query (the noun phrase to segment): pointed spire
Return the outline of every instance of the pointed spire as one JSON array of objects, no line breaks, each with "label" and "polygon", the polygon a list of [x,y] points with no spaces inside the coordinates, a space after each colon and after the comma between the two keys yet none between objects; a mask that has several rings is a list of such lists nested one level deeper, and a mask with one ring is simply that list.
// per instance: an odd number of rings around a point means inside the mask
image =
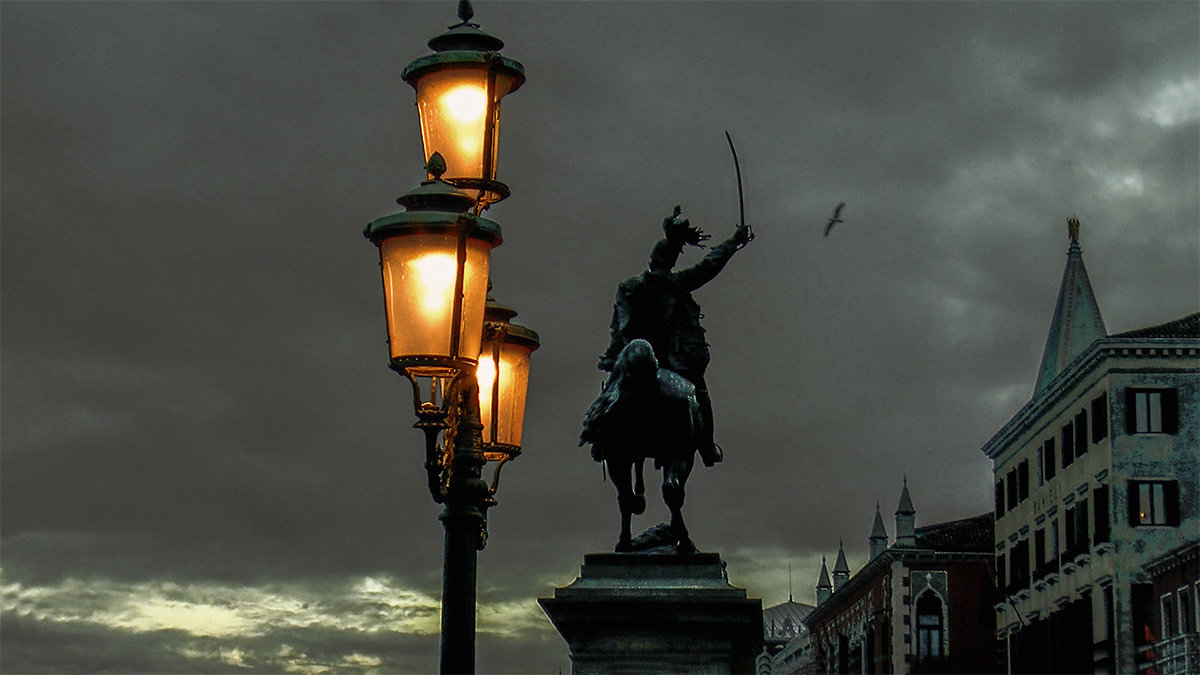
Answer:
[{"label": "pointed spire", "polygon": [[877,501],[874,521],[869,541],[870,558],[874,559],[888,547],[888,535],[881,516],[879,503]]},{"label": "pointed spire", "polygon": [[907,486],[907,477],[905,476],[899,504],[895,513],[896,536],[895,545],[900,546],[906,546],[911,547],[916,545],[915,534],[915,510]]},{"label": "pointed spire", "polygon": [[876,507],[876,511],[872,530],[870,535],[872,539],[881,537],[886,540],[888,535],[881,516],[879,503],[877,502]]},{"label": "pointed spire", "polygon": [[822,564],[818,582],[816,587],[818,590],[823,589],[828,589],[832,588],[827,568],[825,556],[822,556]]},{"label": "pointed spire", "polygon": [[816,601],[819,606],[821,604],[832,595],[832,586],[826,564],[826,559],[822,555],[822,563],[820,572],[818,582],[815,588],[816,592]]},{"label": "pointed spire", "polygon": [[839,539],[839,550],[833,571],[835,576],[839,573],[844,573],[848,574],[850,572],[844,551],[843,542]]},{"label": "pointed spire", "polygon": [[850,570],[846,558],[842,541],[839,541],[839,551],[832,574],[835,591],[841,587],[848,579],[850,575]]},{"label": "pointed spire", "polygon": [[1079,241],[1079,221],[1074,216],[1068,220],[1068,232],[1070,241],[1067,264],[1065,268],[1034,391],[1035,396],[1043,390],[1077,357],[1085,351],[1096,340],[1107,336],[1106,330],[1082,257]]},{"label": "pointed spire", "polygon": [[915,514],[915,510],[907,487],[907,478],[905,474],[903,481],[903,488],[899,503],[895,515],[902,515],[900,514],[908,515]]}]

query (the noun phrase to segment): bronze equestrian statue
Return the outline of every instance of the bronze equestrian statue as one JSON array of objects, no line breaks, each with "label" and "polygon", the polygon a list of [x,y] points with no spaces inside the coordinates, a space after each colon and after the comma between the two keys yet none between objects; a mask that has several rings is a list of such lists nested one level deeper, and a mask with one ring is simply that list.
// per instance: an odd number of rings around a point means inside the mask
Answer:
[{"label": "bronze equestrian statue", "polygon": [[722,450],[713,442],[713,413],[704,375],[711,356],[700,323],[701,311],[690,293],[716,277],[732,256],[754,237],[748,225],[739,225],[732,236],[714,247],[696,264],[679,270],[673,268],[685,244],[701,246],[709,237],[680,216],[679,206],[662,224],[667,237],[654,244],[647,271],[620,283],[616,294],[609,347],[600,358],[599,368],[611,373],[601,393],[585,415],[580,445],[591,442],[593,459],[606,463],[617,490],[623,525],[616,549],[619,553],[635,549],[630,530],[630,517],[645,510],[643,461],[651,457],[663,472],[662,496],[672,515],[668,537],[679,553],[695,552],[681,514],[685,485],[697,453],[707,467],[723,460]]}]

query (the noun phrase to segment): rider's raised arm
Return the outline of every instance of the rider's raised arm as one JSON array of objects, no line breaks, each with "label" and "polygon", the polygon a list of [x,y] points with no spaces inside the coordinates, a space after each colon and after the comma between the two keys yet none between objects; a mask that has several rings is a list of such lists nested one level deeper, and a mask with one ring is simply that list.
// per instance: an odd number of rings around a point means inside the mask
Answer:
[{"label": "rider's raised arm", "polygon": [[699,288],[717,276],[732,256],[749,241],[749,228],[740,225],[731,237],[713,247],[700,261],[689,267],[675,271],[673,275],[676,283],[690,292]]}]

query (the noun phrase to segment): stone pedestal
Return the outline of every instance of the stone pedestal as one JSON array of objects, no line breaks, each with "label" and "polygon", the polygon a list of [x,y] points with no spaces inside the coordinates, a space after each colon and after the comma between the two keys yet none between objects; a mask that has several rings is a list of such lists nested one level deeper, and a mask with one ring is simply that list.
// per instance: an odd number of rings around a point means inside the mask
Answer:
[{"label": "stone pedestal", "polygon": [[629,553],[598,553],[585,555],[580,576],[569,585],[556,588],[552,598],[539,598],[539,603],[570,648],[574,674],[623,673],[754,673],[755,657],[761,648],[763,635],[761,599],[747,598],[746,590],[729,585],[724,564],[717,553],[669,554]]}]

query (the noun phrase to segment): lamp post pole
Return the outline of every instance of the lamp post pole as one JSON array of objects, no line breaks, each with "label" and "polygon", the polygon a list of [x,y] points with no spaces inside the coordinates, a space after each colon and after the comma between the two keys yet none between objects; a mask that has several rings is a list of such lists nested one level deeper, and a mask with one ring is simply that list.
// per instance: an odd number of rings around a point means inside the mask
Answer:
[{"label": "lamp post pole", "polygon": [[444,527],[444,551],[441,628],[442,632],[440,661],[442,673],[474,673],[475,667],[476,590],[477,586],[477,553],[486,542],[486,510],[491,499],[488,487],[481,476],[484,459],[480,449],[481,441],[476,374],[473,370],[460,376],[462,408],[455,431],[454,447],[443,511],[439,517]]},{"label": "lamp post pole", "polygon": [[[396,200],[406,209],[368,223],[363,234],[379,248],[391,368],[411,380],[417,428],[425,433],[425,465],[430,496],[444,507],[440,517],[444,532],[440,673],[474,673],[475,658],[477,554],[487,542],[486,512],[494,504],[501,466],[519,454],[530,353],[539,346],[536,332],[508,321],[516,313],[488,298],[490,250],[501,243],[500,225],[481,216],[482,211],[509,195],[509,188],[495,179],[500,99],[524,83],[523,66],[498,54],[503,42],[470,23],[473,11],[467,1],[459,2],[459,23],[428,42],[434,53],[416,59],[405,68],[401,77],[416,90],[428,180]],[[497,463],[490,487],[481,474],[488,461]],[[481,380],[485,378],[487,410],[481,410]]]}]

